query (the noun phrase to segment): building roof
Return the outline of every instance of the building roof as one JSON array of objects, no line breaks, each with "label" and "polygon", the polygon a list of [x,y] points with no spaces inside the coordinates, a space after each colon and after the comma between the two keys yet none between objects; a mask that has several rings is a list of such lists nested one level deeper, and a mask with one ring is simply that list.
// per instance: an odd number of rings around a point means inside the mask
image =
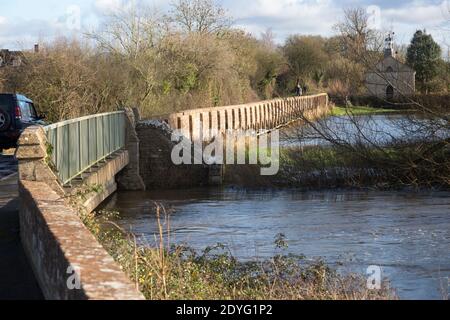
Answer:
[{"label": "building roof", "polygon": [[23,62],[24,58],[23,53],[20,51],[11,51],[7,49],[0,49],[0,67],[9,66],[15,66],[16,63],[20,64],[19,65]]}]

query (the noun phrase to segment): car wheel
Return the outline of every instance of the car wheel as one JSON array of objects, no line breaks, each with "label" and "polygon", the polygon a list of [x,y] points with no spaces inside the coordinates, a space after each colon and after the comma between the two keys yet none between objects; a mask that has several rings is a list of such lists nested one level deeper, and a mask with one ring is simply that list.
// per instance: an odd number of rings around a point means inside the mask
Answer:
[{"label": "car wheel", "polygon": [[0,110],[0,131],[4,131],[8,129],[10,124],[10,118],[8,114],[2,110]]}]

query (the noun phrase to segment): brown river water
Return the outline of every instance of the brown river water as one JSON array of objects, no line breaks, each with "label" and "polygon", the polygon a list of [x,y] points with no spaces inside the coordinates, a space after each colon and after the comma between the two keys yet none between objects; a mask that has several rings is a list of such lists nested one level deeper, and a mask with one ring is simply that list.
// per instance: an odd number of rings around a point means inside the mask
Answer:
[{"label": "brown river water", "polygon": [[400,297],[404,299],[443,299],[448,293],[448,278],[450,274],[450,192],[376,192],[334,191],[304,192],[293,190],[275,191],[245,190],[229,188],[204,188],[188,190],[138,192],[121,192],[114,195],[105,203],[104,208],[118,210],[122,217],[117,221],[123,228],[136,234],[143,245],[154,245],[157,224],[154,212],[154,201],[161,203],[170,212],[171,238],[172,243],[183,243],[200,250],[217,243],[227,244],[234,255],[241,259],[267,258],[277,253],[274,244],[274,237],[281,232],[286,236],[288,246],[286,253],[302,254],[311,259],[322,258],[340,271],[365,273],[369,264],[382,267],[383,276],[388,278]]}]

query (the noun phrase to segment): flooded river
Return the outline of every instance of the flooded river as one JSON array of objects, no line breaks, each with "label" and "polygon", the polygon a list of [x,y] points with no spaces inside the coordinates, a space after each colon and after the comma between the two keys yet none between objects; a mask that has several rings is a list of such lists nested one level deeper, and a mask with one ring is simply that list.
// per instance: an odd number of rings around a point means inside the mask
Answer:
[{"label": "flooded river", "polygon": [[105,208],[118,210],[121,214],[120,225],[140,236],[141,243],[153,245],[156,226],[154,211],[154,201],[158,201],[170,211],[171,241],[178,243],[185,243],[194,248],[201,249],[219,242],[228,245],[235,256],[244,259],[271,257],[275,253],[274,238],[279,233],[285,234],[289,246],[286,252],[304,255],[308,258],[322,258],[342,272],[352,271],[364,273],[369,265],[380,266],[402,299],[442,299],[447,291],[450,272],[450,194],[445,192],[423,193],[326,191],[321,192],[279,191],[248,191],[232,189],[215,189],[207,188],[178,191],[125,192],[116,194],[105,204]]},{"label": "flooded river", "polygon": [[[106,202],[105,208],[119,210],[122,218],[117,222],[124,228],[138,235],[142,244],[154,245],[154,235],[157,230],[153,202],[158,201],[170,212],[171,242],[182,243],[199,250],[218,243],[228,245],[234,255],[242,260],[272,257],[276,252],[274,241],[276,235],[281,233],[286,236],[288,246],[286,253],[302,254],[311,259],[321,258],[342,272],[356,272],[365,274],[369,265],[380,266],[402,299],[441,299],[448,294],[448,278],[450,274],[450,192],[366,192],[332,191],[304,192],[294,190],[274,191],[257,191],[226,188],[206,188],[189,190],[138,192],[125,192],[116,194]],[[418,132],[431,139],[448,136],[448,131],[429,125],[429,121],[403,115],[378,115],[370,117],[330,117],[319,122],[334,139],[354,143],[367,143],[366,138],[370,137],[373,143],[381,145],[401,141],[411,141],[424,138]],[[327,145],[326,141],[308,127],[290,128],[283,132],[281,143],[284,147],[295,145]],[[298,135],[304,136],[300,141]]]}]

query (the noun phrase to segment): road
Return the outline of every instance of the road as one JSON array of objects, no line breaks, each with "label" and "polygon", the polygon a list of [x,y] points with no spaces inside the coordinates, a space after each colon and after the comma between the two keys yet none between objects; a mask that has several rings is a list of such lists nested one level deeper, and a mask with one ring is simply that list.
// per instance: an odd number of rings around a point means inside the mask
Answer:
[{"label": "road", "polygon": [[19,206],[17,176],[17,164],[13,156],[0,155],[0,300],[33,300],[42,299],[42,295],[26,257],[20,241],[18,208]]},{"label": "road", "polygon": [[1,155],[0,153],[0,181],[5,179],[12,175],[17,174],[17,163],[13,155]]}]

